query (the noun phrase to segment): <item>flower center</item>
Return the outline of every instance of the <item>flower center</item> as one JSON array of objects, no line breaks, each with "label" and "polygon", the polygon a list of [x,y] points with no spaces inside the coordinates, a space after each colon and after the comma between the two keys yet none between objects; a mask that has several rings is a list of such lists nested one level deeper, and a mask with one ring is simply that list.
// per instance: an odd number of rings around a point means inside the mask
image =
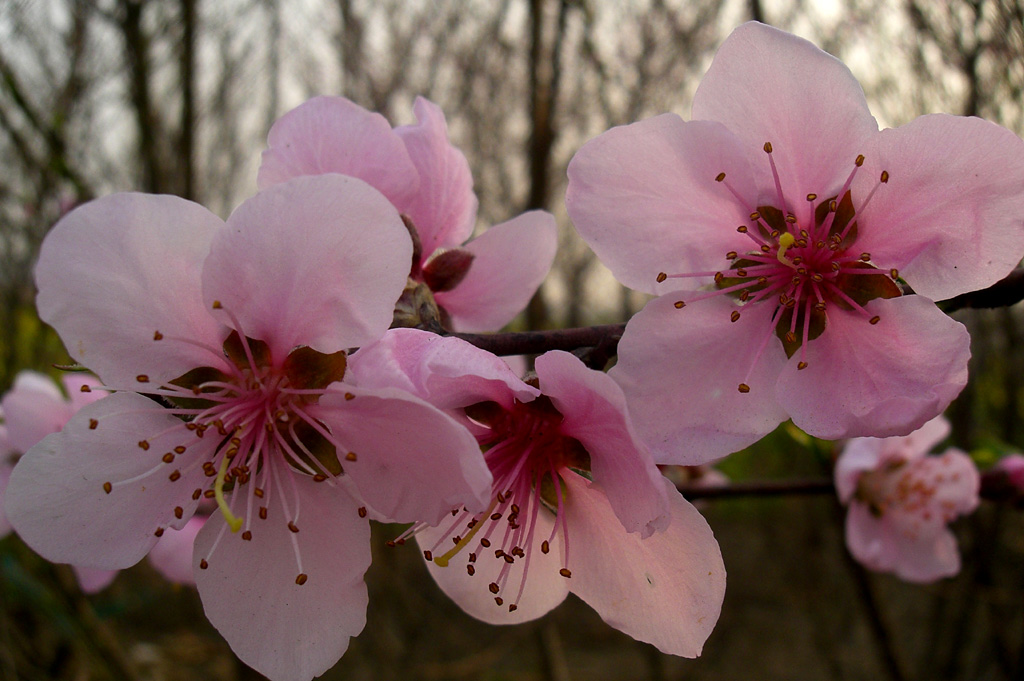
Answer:
[{"label": "flower center", "polygon": [[[728,183],[725,172],[719,173],[714,179],[725,186],[748,215],[748,222],[737,227],[737,232],[746,238],[748,247],[732,250],[724,255],[729,265],[722,270],[671,274],[662,272],[657,275],[658,283],[670,278],[714,277],[714,289],[675,301],[675,307],[680,310],[697,301],[719,295],[727,295],[735,300],[737,308],[730,312],[730,322],[738,322],[746,305],[770,305],[775,309],[744,380],[737,388],[742,393],[750,392],[749,376],[773,335],[780,339],[789,358],[801,352],[797,369],[807,368],[806,343],[820,337],[826,330],[829,315],[838,312],[853,312],[876,325],[881,318],[867,311],[864,306],[875,298],[892,298],[902,294],[896,269],[884,271],[872,265],[870,253],[858,251],[855,246],[858,235],[857,211],[849,188],[865,159],[859,156],[841,189],[825,198],[811,192],[804,196],[802,209],[796,209],[797,203],[787,198],[773,156],[772,143],[766,142],[763,148],[768,157],[776,192],[774,203],[752,206]],[[862,211],[879,187],[889,181],[889,173],[883,170],[878,182],[860,206]]]},{"label": "flower center", "polygon": [[[303,346],[295,349],[282,361],[275,361],[267,344],[234,330],[219,349],[200,345],[211,354],[211,365],[198,367],[145,395],[164,403],[168,412],[182,419],[180,424],[137,443],[139,448],[148,453],[155,441],[175,443],[151,470],[127,480],[103,483],[107,495],[118,487],[170,470],[169,481],[195,480],[199,468],[208,482],[192,491],[193,502],[204,498],[214,500],[233,534],[240,531],[242,540],[251,541],[260,521],[267,521],[271,496],[282,506],[284,518],[290,532],[298,570],[297,585],[307,582],[295,536],[299,532],[300,496],[293,476],[304,476],[333,485],[333,478],[343,473],[335,440],[327,428],[308,411],[329,384],[342,379],[347,364],[345,351],[327,355]],[[153,341],[196,343],[188,338],[166,338],[157,330]],[[223,535],[223,531],[199,565],[205,570]],[[183,507],[176,506],[173,515],[181,520]],[[154,533],[160,537],[166,528],[158,527]],[[101,422],[92,421],[89,428],[98,428]],[[236,330],[242,328],[232,316]],[[355,461],[351,452],[345,459]],[[146,382],[144,375],[136,380]]]},{"label": "flower center", "polygon": [[[507,606],[510,613],[515,611],[524,591],[534,546],[547,555],[558,537],[561,544],[560,576],[571,578],[568,567],[569,539],[564,507],[567,498],[562,476],[570,474],[589,475],[589,455],[578,441],[560,433],[562,417],[547,397],[541,396],[530,403],[516,402],[510,411],[492,403],[477,404],[466,409],[467,416],[488,428],[478,439],[494,479],[492,500],[486,511],[476,514],[457,509],[452,512],[454,520],[434,545],[424,551],[425,558],[445,568],[457,555],[466,555],[466,571],[471,577],[477,572],[478,560],[500,560],[497,577],[485,585],[499,607],[505,605],[513,567],[520,566],[519,586]],[[538,518],[545,513],[554,520],[546,538],[537,543]],[[405,532],[397,542],[417,533],[424,526],[416,525]],[[437,556],[449,541],[454,545]]]}]

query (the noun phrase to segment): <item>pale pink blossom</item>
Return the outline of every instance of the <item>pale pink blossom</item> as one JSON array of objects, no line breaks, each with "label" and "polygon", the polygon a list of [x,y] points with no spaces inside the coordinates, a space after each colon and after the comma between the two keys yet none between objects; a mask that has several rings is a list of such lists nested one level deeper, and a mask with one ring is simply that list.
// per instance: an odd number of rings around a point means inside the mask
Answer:
[{"label": "pale pink blossom", "polygon": [[1007,481],[1021,493],[1024,493],[1024,454],[1015,452],[1001,457],[992,470],[999,471],[1005,474]]},{"label": "pale pink blossom", "polygon": [[66,216],[45,239],[36,272],[40,316],[57,330],[73,358],[96,372],[112,394],[78,411],[64,429],[32,448],[16,466],[7,491],[6,511],[24,541],[49,560],[107,569],[127,567],[145,556],[170,529],[185,530],[201,501],[211,498],[219,507],[195,538],[193,570],[206,613],[241,659],[271,679],[305,681],[333,666],[365,623],[366,592],[363,575],[370,562],[368,514],[404,521],[427,518],[437,523],[453,505],[484,507],[492,481],[471,434],[446,414],[400,389],[365,389],[346,383],[346,350],[374,341],[389,327],[394,301],[405,285],[412,249],[410,237],[392,203],[359,179],[332,174],[298,179],[269,188],[240,205],[225,223],[198,205],[170,196],[118,194],[89,203]]},{"label": "pale pink blossom", "polygon": [[449,325],[456,330],[470,332],[499,330],[523,309],[549,271],[557,247],[554,217],[545,211],[531,211],[489,229],[468,243],[474,228],[478,203],[469,166],[463,154],[450,143],[444,114],[438,106],[419,96],[412,106],[418,123],[393,129],[382,115],[368,111],[344,98],[322,96],[311,99],[278,119],[270,130],[258,178],[261,189],[297,176],[335,172],[358,177],[381,191],[412,224],[418,239],[409,276],[429,286]]},{"label": "pale pink blossom", "polygon": [[960,569],[960,558],[955,537],[947,525],[956,518],[974,511],[979,502],[980,474],[968,454],[950,447],[942,455],[928,455],[929,450],[949,434],[949,424],[941,415],[909,435],[889,438],[855,438],[846,444],[835,468],[835,483],[840,500],[849,506],[846,521],[846,544],[852,555],[869,569],[894,573],[906,581],[927,582],[957,574]]},{"label": "pale pink blossom", "polygon": [[544,615],[572,592],[589,604],[612,626],[667,653],[696,657],[718,618],[725,588],[725,573],[718,544],[704,519],[659,472],[645,446],[634,436],[621,390],[606,374],[588,369],[573,354],[551,351],[536,359],[536,387],[524,383],[498,358],[455,338],[443,338],[411,329],[397,329],[353,357],[353,371],[359,385],[398,385],[460,416],[475,433],[494,476],[493,498],[483,514],[458,507],[442,524],[414,524],[402,538],[415,535],[436,583],[469,614],[492,624],[520,623]]},{"label": "pale pink blossom", "polygon": [[942,411],[966,384],[970,341],[965,328],[942,313],[932,302],[990,285],[1008,273],[1024,256],[1024,143],[1012,132],[978,118],[926,115],[898,128],[879,131],[859,85],[846,66],[803,39],[753,22],[737,28],[719,50],[695,96],[691,122],[670,113],[608,131],[583,146],[569,165],[568,211],[581,235],[624,285],[659,296],[629,322],[619,347],[619,363],[610,371],[626,392],[635,423],[661,463],[703,463],[751,444],[788,418],[811,435],[827,439],[908,434]]}]

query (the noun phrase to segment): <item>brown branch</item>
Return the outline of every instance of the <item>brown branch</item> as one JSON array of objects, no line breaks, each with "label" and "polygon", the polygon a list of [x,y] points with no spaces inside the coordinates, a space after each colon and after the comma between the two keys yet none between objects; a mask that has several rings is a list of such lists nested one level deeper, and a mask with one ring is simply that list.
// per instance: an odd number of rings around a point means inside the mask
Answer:
[{"label": "brown branch", "polygon": [[940,307],[946,313],[965,308],[994,308],[1011,306],[1024,299],[1024,268],[1017,268],[1004,278],[986,289],[970,292],[939,302]]},{"label": "brown branch", "polygon": [[535,331],[489,334],[477,334],[461,333],[451,334],[476,346],[500,356],[523,354],[537,354],[550,350],[574,350],[586,347],[600,347],[606,351],[610,344],[612,353],[626,325],[624,324],[598,326],[541,331]]}]

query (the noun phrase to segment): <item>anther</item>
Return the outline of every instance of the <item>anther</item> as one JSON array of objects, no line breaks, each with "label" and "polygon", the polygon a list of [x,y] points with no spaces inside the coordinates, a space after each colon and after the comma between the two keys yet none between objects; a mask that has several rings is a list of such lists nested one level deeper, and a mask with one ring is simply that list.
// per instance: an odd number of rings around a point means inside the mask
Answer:
[{"label": "anther", "polygon": [[871,257],[870,253],[866,252],[864,252],[859,256],[861,261],[866,262],[870,261]]},{"label": "anther", "polygon": [[872,317],[869,321],[870,324],[875,325],[880,321],[880,316],[875,315],[877,316]]},{"label": "anther", "polygon": [[894,281],[898,279],[899,275],[898,271],[896,268],[892,268],[889,273],[891,277]]},{"label": "anther", "polygon": [[506,553],[502,557],[507,564],[513,564],[514,562],[514,557],[511,555]]},{"label": "anther", "polygon": [[154,332],[153,341],[158,341],[163,339],[163,336],[158,330]]},{"label": "anther", "polygon": [[360,507],[358,510],[358,514],[360,518],[366,518],[368,513],[366,507]]},{"label": "anther", "polygon": [[742,383],[738,385],[738,391],[741,393],[745,394],[750,392],[750,387],[746,384]]},{"label": "anther", "polygon": [[149,382],[149,378],[147,375],[141,374],[136,377],[137,382],[142,383],[147,383]]},{"label": "anther", "polygon": [[513,603],[514,604],[510,604],[508,609],[509,611],[510,612],[515,612],[513,611],[517,610],[517,605]]},{"label": "anther", "polygon": [[357,461],[357,454],[351,451],[346,454],[345,459],[350,462],[354,462]]},{"label": "anther", "polygon": [[880,176],[880,182],[883,183],[887,183],[889,179],[889,175],[888,171],[883,170]]},{"label": "anther", "polygon": [[497,594],[499,592],[499,588],[497,584],[498,583],[493,582],[491,583],[490,583],[488,587],[489,591],[493,594]]},{"label": "anther", "polygon": [[494,512],[490,517],[491,520],[494,521],[501,519],[502,515],[500,512]]},{"label": "anther", "polygon": [[91,387],[87,385],[82,385],[80,388],[80,392],[85,393],[90,393],[91,391]]},{"label": "anther", "polygon": [[498,606],[502,606],[504,603],[503,599],[500,597],[495,597],[495,601]]},{"label": "anther", "polygon": [[192,498],[193,500],[198,501],[202,496],[203,490],[199,488],[197,488],[197,489],[193,491]]},{"label": "anther", "polygon": [[297,527],[293,521],[289,521],[287,525],[288,529],[292,532],[294,533],[298,533],[299,532],[299,528]]},{"label": "anther", "polygon": [[201,559],[200,563],[199,564],[200,569],[204,569],[203,570],[207,569],[209,565],[206,559]]},{"label": "anther", "polygon": [[829,211],[832,212],[836,212],[837,208],[837,201],[834,199],[829,201]]},{"label": "anther", "polygon": [[168,452],[163,455],[162,460],[168,464],[173,463],[175,456],[173,452]]},{"label": "anther", "polygon": [[355,395],[349,392],[346,392],[344,396],[344,397],[346,401],[350,401],[354,399]]},{"label": "anther", "polygon": [[241,534],[241,539],[247,541],[251,541],[252,537],[252,535],[251,531],[247,530]]},{"label": "anther", "polygon": [[313,481],[316,482],[324,482],[327,478],[327,476],[322,474],[317,474],[313,476]]},{"label": "anther", "polygon": [[260,519],[265,520],[267,519],[268,513],[267,507],[263,506],[259,508],[258,514]]},{"label": "anther", "polygon": [[164,532],[164,528],[160,527],[158,527],[154,532],[154,536],[158,537],[158,538],[163,536]]},{"label": "anther", "polygon": [[541,546],[541,550],[542,554],[548,554],[550,550],[549,542],[546,540],[542,542]]},{"label": "anther", "polygon": [[741,225],[737,227],[737,232],[741,233],[745,233],[744,234],[748,232],[748,228],[744,225]]},{"label": "anther", "polygon": [[664,282],[667,278],[667,274],[664,272],[659,272],[656,278],[656,282],[660,283]]},{"label": "anther", "polygon": [[748,299],[750,295],[750,291],[747,289],[742,289],[739,295],[739,299],[743,302],[746,302]]},{"label": "anther", "polygon": [[753,211],[755,212],[750,213],[749,217],[751,221],[756,221],[760,219],[760,213],[757,211]]},{"label": "anther", "polygon": [[791,343],[795,343],[797,339],[795,334],[791,331],[785,334],[785,338],[786,342]]},{"label": "anther", "polygon": [[143,440],[138,442],[138,446],[145,451],[149,450],[150,446],[149,442],[147,440]]},{"label": "anther", "polygon": [[174,482],[181,478],[181,473],[179,470],[175,470],[170,474],[169,479],[170,481]]},{"label": "anther", "polygon": [[721,272],[716,272],[713,278],[716,284],[721,282],[724,278],[724,274]]},{"label": "anther", "polygon": [[89,429],[91,430],[95,430],[98,426],[98,420],[94,419],[90,419],[89,422]]},{"label": "anther", "polygon": [[106,494],[110,494],[112,491],[112,486],[111,482],[107,481],[109,482],[104,482],[102,486]]},{"label": "anther", "polygon": [[295,583],[300,586],[305,584],[308,580],[308,575],[304,573],[300,573],[296,578]]},{"label": "anther", "polygon": [[674,307],[677,309],[681,309],[685,306],[685,302],[681,300],[674,302]]},{"label": "anther", "polygon": [[747,277],[747,272],[745,269],[741,268],[736,270],[736,275],[739,277],[743,278]]},{"label": "anther", "polygon": [[726,258],[730,260],[731,260],[735,259],[738,255],[739,254],[735,251],[731,251],[726,254]]},{"label": "anther", "polygon": [[855,162],[855,166],[860,168],[863,164],[865,159],[864,155],[861,154],[856,157]]},{"label": "anther", "polygon": [[769,253],[771,249],[770,248],[769,246],[765,244],[760,246],[760,250],[764,253]]},{"label": "anther", "polygon": [[428,550],[424,550],[423,553],[424,558],[428,561],[432,561],[433,557],[432,552]]},{"label": "anther", "polygon": [[174,514],[177,519],[181,519],[183,516],[183,508],[179,506],[178,506],[174,508]]},{"label": "anther", "polygon": [[785,220],[787,223],[794,224],[797,222],[797,217],[791,213],[786,215]]},{"label": "anther", "polygon": [[489,548],[491,546],[491,542],[486,538],[482,538],[480,541],[481,545],[485,548]]},{"label": "anther", "polygon": [[799,361],[796,369],[801,370],[805,369],[808,365],[806,362],[802,361]]},{"label": "anther", "polygon": [[558,571],[560,575],[566,578],[571,578],[571,571],[567,568],[562,568]]},{"label": "anther", "polygon": [[475,573],[475,568],[473,565],[469,564],[465,567],[467,568],[467,572],[469,576],[473,576]]},{"label": "anther", "polygon": [[726,178],[726,174],[723,172],[721,172],[716,176],[715,181],[718,182],[722,182]]},{"label": "anther", "polygon": [[772,144],[769,142],[765,142],[763,148],[765,152],[771,154],[773,150]]},{"label": "anther", "polygon": [[264,491],[262,488],[256,487],[253,491],[254,495],[259,498],[263,498],[264,496]]},{"label": "anther", "polygon": [[216,495],[215,491],[212,489],[208,489],[203,492],[203,497],[207,499],[214,499]]},{"label": "anther", "polygon": [[739,320],[741,316],[739,311],[733,311],[730,316],[731,322],[735,323],[735,322]]},{"label": "anther", "polygon": [[810,193],[806,195],[806,200],[810,202],[816,200],[818,195],[814,193]]}]

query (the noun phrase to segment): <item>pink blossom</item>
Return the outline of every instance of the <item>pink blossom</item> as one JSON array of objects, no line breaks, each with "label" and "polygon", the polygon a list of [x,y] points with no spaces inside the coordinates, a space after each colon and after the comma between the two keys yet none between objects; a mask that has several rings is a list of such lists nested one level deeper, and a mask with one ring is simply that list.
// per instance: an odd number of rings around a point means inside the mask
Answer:
[{"label": "pink blossom", "polygon": [[225,223],[198,205],[170,196],[119,194],[94,201],[70,213],[46,236],[36,271],[40,316],[55,327],[74,359],[94,369],[113,394],[80,410],[63,429],[31,449],[16,466],[7,492],[6,509],[13,526],[29,545],[49,560],[107,569],[127,567],[146,555],[170,529],[185,530],[201,501],[211,498],[220,507],[195,538],[193,570],[206,613],[241,659],[272,679],[305,681],[334,665],[364,624],[367,596],[363,576],[370,562],[368,513],[403,521],[425,518],[437,523],[454,504],[483,509],[492,483],[474,439],[462,426],[429,404],[398,389],[365,389],[346,382],[346,349],[372,342],[388,328],[395,300],[405,284],[412,249],[409,236],[392,204],[359,179],[331,174],[298,179],[269,188],[240,205]]},{"label": "pink blossom", "polygon": [[457,507],[443,523],[418,523],[402,537],[416,536],[434,580],[468,613],[488,623],[507,624],[535,619],[558,605],[570,591],[586,601],[611,625],[670,654],[696,657],[717,620],[724,594],[725,574],[719,547],[705,520],[660,474],[648,452],[632,431],[622,392],[606,374],[588,369],[572,354],[553,350],[536,359],[537,387],[525,384],[498,358],[455,338],[443,338],[411,329],[397,329],[353,357],[353,370],[359,385],[399,385],[460,416],[475,433],[494,476],[493,498],[483,514]]},{"label": "pink blossom", "polygon": [[970,457],[961,451],[951,448],[936,457],[927,452],[949,434],[949,423],[939,416],[908,436],[884,438],[855,438],[846,444],[835,468],[835,482],[840,500],[849,506],[846,522],[846,544],[852,555],[867,567],[875,571],[892,572],[907,581],[926,582],[957,574],[961,566],[955,537],[946,525],[957,517],[972,512],[979,503],[980,476]]},{"label": "pink blossom", "polygon": [[468,243],[474,228],[478,204],[468,163],[462,153],[449,142],[446,120],[439,107],[419,96],[412,107],[418,123],[393,129],[382,115],[370,112],[344,98],[322,96],[311,99],[280,118],[271,128],[258,177],[261,189],[297,176],[335,172],[360,178],[381,191],[412,224],[419,241],[413,259],[411,278],[428,286],[452,329],[469,332],[494,331],[508,323],[523,309],[549,271],[556,249],[556,231],[553,216],[543,211],[531,211],[493,227]]},{"label": "pink blossom", "polygon": [[[1024,255],[1024,143],[1011,132],[981,119],[942,115],[927,115],[898,128],[879,131],[858,83],[844,65],[806,41],[761,24],[749,23],[735,30],[720,49],[695,96],[691,122],[670,113],[607,131],[582,147],[570,164],[567,209],[581,235],[623,284],[659,296],[629,322],[619,347],[619,362],[611,371],[625,391],[638,430],[661,463],[700,464],[747,446],[788,418],[809,434],[824,438],[905,435],[941,412],[966,384],[970,341],[965,328],[942,313],[932,302],[990,285],[1008,273]],[[685,394],[687,410],[676,406]]]},{"label": "pink blossom", "polygon": [[1012,453],[1001,457],[992,470],[1004,472],[1009,483],[1015,487],[1020,492],[1024,493],[1024,454],[1016,453]]}]

